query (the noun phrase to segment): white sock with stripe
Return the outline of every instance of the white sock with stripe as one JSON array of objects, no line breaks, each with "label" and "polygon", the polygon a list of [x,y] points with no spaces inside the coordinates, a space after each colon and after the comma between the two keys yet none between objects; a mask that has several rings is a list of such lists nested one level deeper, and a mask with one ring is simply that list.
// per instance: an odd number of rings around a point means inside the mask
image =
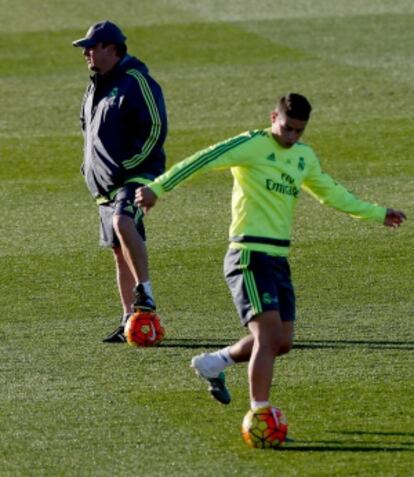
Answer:
[{"label": "white sock with stripe", "polygon": [[211,355],[220,359],[223,365],[222,370],[231,365],[235,364],[234,360],[231,358],[230,353],[230,346],[226,347],[213,353],[211,353]]}]

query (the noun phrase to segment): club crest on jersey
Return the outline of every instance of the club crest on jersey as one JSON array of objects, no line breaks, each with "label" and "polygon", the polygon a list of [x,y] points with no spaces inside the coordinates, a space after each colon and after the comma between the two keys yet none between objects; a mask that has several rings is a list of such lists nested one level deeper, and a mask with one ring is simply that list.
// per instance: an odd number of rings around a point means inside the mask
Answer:
[{"label": "club crest on jersey", "polygon": [[269,293],[265,292],[262,296],[262,302],[267,305],[276,304],[278,303],[278,299],[276,297],[272,297]]},{"label": "club crest on jersey", "polygon": [[117,87],[114,87],[110,92],[108,95],[109,98],[114,97],[116,97],[118,95],[118,91],[119,91]]}]

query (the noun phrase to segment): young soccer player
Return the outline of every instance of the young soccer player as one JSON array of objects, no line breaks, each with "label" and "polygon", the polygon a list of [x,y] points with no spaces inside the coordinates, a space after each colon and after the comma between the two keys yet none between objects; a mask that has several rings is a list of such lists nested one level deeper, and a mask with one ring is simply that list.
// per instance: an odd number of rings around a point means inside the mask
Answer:
[{"label": "young soccer player", "polygon": [[275,109],[271,114],[271,125],[269,129],[247,132],[197,153],[177,164],[150,184],[136,191],[136,203],[145,210],[153,206],[158,198],[195,174],[215,169],[230,168],[234,180],[232,200],[232,220],[230,228],[230,245],[224,261],[225,276],[242,323],[251,332],[231,346],[213,353],[206,353],[193,357],[192,365],[200,376],[208,381],[210,392],[214,398],[225,404],[230,403],[230,395],[225,385],[223,369],[235,363],[248,362],[251,409],[268,406],[275,358],[289,352],[292,346],[295,315],[295,299],[287,257],[289,249],[293,216],[301,189],[305,190],[325,204],[358,218],[382,223],[390,227],[397,227],[407,218],[403,212],[383,207],[360,200],[322,171],[317,157],[311,146],[298,142],[306,128],[312,108],[307,99],[299,94],[290,93],[280,98]]}]

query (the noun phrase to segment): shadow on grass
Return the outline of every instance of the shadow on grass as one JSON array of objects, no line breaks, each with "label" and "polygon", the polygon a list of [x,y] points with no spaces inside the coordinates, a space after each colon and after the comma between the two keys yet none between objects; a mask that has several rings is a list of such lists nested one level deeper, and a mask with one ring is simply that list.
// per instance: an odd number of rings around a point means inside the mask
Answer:
[{"label": "shadow on grass", "polygon": [[313,451],[320,452],[414,452],[414,447],[387,445],[361,444],[362,443],[354,444],[342,444],[334,442],[324,441],[295,441],[294,443],[290,443],[283,446],[277,450],[282,451],[309,452]]},{"label": "shadow on grass", "polygon": [[[284,445],[280,450],[308,452],[310,451],[329,452],[414,452],[414,440],[410,439],[414,436],[414,432],[376,431],[352,430],[345,430],[343,431],[327,431],[330,433],[337,435],[351,436],[356,437],[358,441],[354,440],[350,441],[346,438],[342,439],[318,440],[294,440]],[[372,437],[377,437],[381,439],[381,443],[371,442],[364,442],[360,440],[365,436]],[[406,438],[408,442],[395,441],[399,438]],[[386,437],[394,438],[394,442],[388,438],[388,442],[383,442]]]},{"label": "shadow on grass", "polygon": [[[414,350],[414,342],[400,341],[379,341],[357,340],[301,340],[294,343],[293,348],[302,350],[323,349],[328,349],[351,348],[355,347],[385,350],[389,349],[404,350]],[[184,338],[182,339],[165,339],[161,345],[163,347],[192,348],[196,349],[201,348],[221,348],[232,344],[238,340],[238,338],[230,339],[211,340],[207,339],[202,339]]]},{"label": "shadow on grass", "polygon": [[348,348],[357,347],[373,349],[381,349],[414,350],[414,342],[402,341],[392,341],[358,340],[303,340],[298,342],[294,342],[294,349],[329,349]]},{"label": "shadow on grass", "polygon": [[194,339],[166,339],[161,342],[160,347],[181,348],[197,349],[200,348],[210,348],[214,349],[228,346],[232,344],[238,340],[238,338],[221,340],[212,340]]},{"label": "shadow on grass", "polygon": [[[354,435],[360,435],[377,436],[381,437],[383,436],[406,437],[414,437],[414,432],[400,432],[390,431],[392,432],[386,431],[363,431],[358,430],[354,431],[336,431],[335,434]],[[410,444],[414,445],[414,441]]]}]

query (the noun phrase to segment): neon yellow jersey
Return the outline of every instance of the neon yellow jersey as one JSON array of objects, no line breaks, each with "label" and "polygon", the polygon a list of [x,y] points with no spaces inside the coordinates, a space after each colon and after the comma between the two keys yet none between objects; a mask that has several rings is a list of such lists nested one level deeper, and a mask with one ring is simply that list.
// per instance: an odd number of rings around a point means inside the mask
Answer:
[{"label": "neon yellow jersey", "polygon": [[198,152],[175,165],[148,185],[158,197],[174,188],[185,180],[196,174],[212,170],[230,168],[234,180],[232,198],[232,220],[229,233],[232,248],[245,248],[275,255],[288,256],[295,207],[302,188],[323,203],[358,218],[384,223],[386,208],[360,200],[322,171],[317,157],[312,148],[306,144],[298,143],[290,148],[282,148],[273,137],[270,130],[257,130],[247,132]]}]

